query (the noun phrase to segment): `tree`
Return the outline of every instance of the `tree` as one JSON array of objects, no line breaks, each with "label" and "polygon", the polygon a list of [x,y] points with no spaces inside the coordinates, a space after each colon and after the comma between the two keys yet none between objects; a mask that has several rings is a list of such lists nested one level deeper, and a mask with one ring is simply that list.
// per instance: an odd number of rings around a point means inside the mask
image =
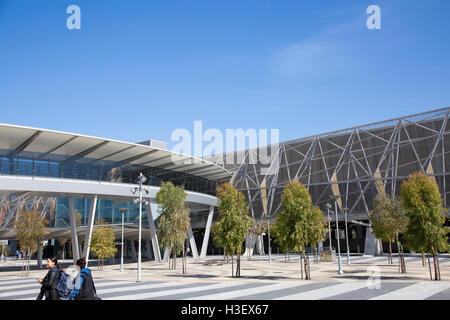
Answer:
[{"label": "tree", "polygon": [[402,273],[406,273],[406,269],[403,251],[403,247],[399,241],[399,234],[402,234],[406,232],[409,220],[402,205],[400,199],[392,198],[387,194],[381,193],[376,196],[374,203],[374,207],[375,211],[370,211],[370,218],[372,226],[372,229],[376,237],[389,242],[389,261],[392,265],[392,242],[395,241],[397,245],[401,270]]},{"label": "tree", "polygon": [[184,186],[176,186],[171,182],[166,182],[161,184],[160,191],[157,193],[156,198],[161,207],[161,212],[158,224],[158,239],[162,247],[171,249],[172,255],[172,267],[169,262],[169,268],[176,269],[176,255],[182,252],[183,260],[183,273],[186,273],[186,257],[185,242],[187,238],[187,234],[190,228],[190,209],[185,207],[185,199],[187,195],[184,190]]},{"label": "tree", "polygon": [[[245,198],[243,194],[233,187],[232,183],[226,182],[217,188],[217,197],[220,201],[218,205],[219,214],[218,219],[213,230],[213,239],[216,245],[219,246],[224,247],[226,255],[232,257],[232,276],[240,277],[240,257],[242,253],[243,243],[254,221],[251,217],[248,216],[248,207],[245,203]],[[236,255],[236,271],[234,274],[233,255]]]},{"label": "tree", "polygon": [[301,258],[300,261],[305,263],[300,267],[303,280],[303,268],[305,272],[305,279],[310,279],[310,266],[309,259],[305,253],[307,246],[315,247],[322,240],[327,231],[326,222],[320,209],[316,206],[312,206],[311,198],[307,188],[297,181],[292,181],[287,184],[283,191],[281,198],[283,209],[281,213],[277,215],[273,229],[276,231],[272,234],[283,251],[291,249],[295,252],[299,253]]},{"label": "tree", "polygon": [[[407,215],[409,217],[409,221],[405,235],[408,247],[413,251],[431,253],[433,257],[434,266],[435,280],[440,280],[440,274],[438,260],[438,251],[447,251],[449,247],[447,233],[448,232],[444,225],[445,221],[445,215],[443,214],[442,199],[436,181],[431,177],[426,176],[424,173],[414,173],[409,176],[408,180],[404,181],[401,186],[400,196]],[[430,277],[432,281],[431,269],[430,265]]]},{"label": "tree", "polygon": [[107,225],[104,221],[100,221],[99,225],[95,226],[92,235],[90,249],[95,256],[99,259],[99,264],[98,266],[99,270],[103,270],[104,260],[108,258],[113,257],[117,251],[117,249],[115,246],[115,235],[113,230],[111,226]]},{"label": "tree", "polygon": [[28,211],[24,207],[18,214],[17,219],[14,225],[15,230],[20,247],[26,249],[27,258],[26,269],[26,276],[28,276],[29,272],[30,261],[31,255],[36,252],[40,243],[48,233],[46,229],[46,225],[48,222],[37,210],[33,209]]}]

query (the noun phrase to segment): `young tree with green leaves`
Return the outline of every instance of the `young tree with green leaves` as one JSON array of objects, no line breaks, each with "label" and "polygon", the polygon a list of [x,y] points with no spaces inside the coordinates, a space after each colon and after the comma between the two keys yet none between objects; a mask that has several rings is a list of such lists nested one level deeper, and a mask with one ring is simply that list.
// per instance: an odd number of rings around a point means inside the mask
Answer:
[{"label": "young tree with green leaves", "polygon": [[324,237],[327,231],[326,222],[320,209],[316,206],[312,206],[311,198],[307,188],[297,181],[291,181],[286,186],[281,197],[283,211],[277,215],[273,229],[276,231],[273,235],[283,252],[290,249],[300,254],[302,266],[301,271],[303,280],[303,270],[304,268],[306,280],[311,279],[309,258],[306,254],[306,250],[307,246],[315,247]]},{"label": "young tree with green leaves", "polygon": [[[402,183],[400,194],[402,202],[409,220],[405,237],[407,241],[407,245],[412,251],[431,253],[433,257],[435,280],[440,280],[440,274],[438,260],[438,255],[439,251],[448,251],[449,249],[447,230],[444,225],[445,221],[445,215],[443,214],[442,199],[437,183],[432,177],[428,177],[423,173],[412,173],[408,179]],[[430,278],[432,279],[430,266]]]},{"label": "young tree with green leaves", "polygon": [[185,199],[187,195],[184,190],[184,186],[176,186],[171,182],[166,182],[161,184],[160,191],[157,193],[156,198],[161,207],[161,212],[158,225],[158,240],[163,248],[170,248],[172,255],[172,267],[169,260],[169,269],[176,269],[176,255],[182,252],[183,260],[183,273],[186,273],[186,258],[185,243],[187,238],[187,234],[190,228],[190,212],[189,208],[185,207]]},{"label": "young tree with green leaves", "polygon": [[35,253],[38,249],[38,245],[40,245],[40,243],[48,233],[46,229],[46,225],[48,222],[37,210],[33,209],[28,211],[24,208],[18,212],[17,220],[16,220],[14,227],[20,247],[26,249],[27,258],[26,267],[26,276],[28,276],[29,272],[30,261],[31,255]]},{"label": "young tree with green leaves", "polygon": [[[240,258],[245,238],[254,222],[252,218],[248,216],[248,207],[245,202],[245,198],[243,194],[233,187],[232,183],[226,182],[217,188],[217,197],[220,201],[218,205],[219,214],[217,222],[213,230],[213,239],[216,245],[224,247],[226,255],[232,256],[232,276],[240,277]],[[236,255],[236,273],[234,274],[233,255]]]},{"label": "young tree with green leaves", "polygon": [[409,220],[402,205],[400,199],[392,198],[387,194],[381,193],[376,196],[374,203],[374,209],[376,210],[370,212],[370,218],[372,226],[372,229],[376,237],[389,242],[389,257],[388,261],[392,264],[392,243],[394,240],[397,244],[401,272],[406,274],[406,267],[403,252],[403,247],[399,240],[399,234],[403,234],[406,232]]},{"label": "young tree with green leaves", "polygon": [[98,269],[103,271],[104,260],[108,258],[113,257],[117,251],[115,244],[115,235],[113,230],[111,226],[107,225],[104,221],[101,220],[98,225],[94,227],[91,240],[90,249],[95,256],[99,259]]}]

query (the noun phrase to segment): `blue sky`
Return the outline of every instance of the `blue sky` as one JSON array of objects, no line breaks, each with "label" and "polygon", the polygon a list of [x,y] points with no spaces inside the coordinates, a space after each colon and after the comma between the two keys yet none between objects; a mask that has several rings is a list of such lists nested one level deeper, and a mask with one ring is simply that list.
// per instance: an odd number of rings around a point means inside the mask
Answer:
[{"label": "blue sky", "polygon": [[[193,130],[193,120],[203,120],[203,128],[234,129],[279,129],[281,141],[288,140],[371,122],[450,106],[450,0],[414,1],[337,1],[197,0],[193,1],[35,0],[0,0],[0,122],[73,132],[134,142],[152,138],[169,142],[172,131],[178,128]],[[66,7],[76,3],[81,9],[81,30],[67,30],[66,25]],[[371,3],[381,7],[381,30],[369,30],[366,26],[366,9]]]}]

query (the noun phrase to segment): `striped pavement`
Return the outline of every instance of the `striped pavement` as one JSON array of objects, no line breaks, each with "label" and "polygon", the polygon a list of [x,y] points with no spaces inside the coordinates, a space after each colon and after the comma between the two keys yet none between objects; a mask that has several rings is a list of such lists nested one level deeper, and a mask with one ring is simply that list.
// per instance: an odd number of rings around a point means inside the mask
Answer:
[{"label": "striped pavement", "polygon": [[[374,300],[450,300],[450,281],[390,282],[381,282],[379,288],[368,287],[365,281],[329,282],[294,281],[284,282],[251,282],[241,281],[219,282],[142,282],[96,279],[95,283],[98,295],[104,300],[146,300],[150,299],[177,300],[305,300],[335,299]],[[34,300],[39,293],[40,285],[35,278],[15,277],[17,278],[0,278],[0,300]]]}]

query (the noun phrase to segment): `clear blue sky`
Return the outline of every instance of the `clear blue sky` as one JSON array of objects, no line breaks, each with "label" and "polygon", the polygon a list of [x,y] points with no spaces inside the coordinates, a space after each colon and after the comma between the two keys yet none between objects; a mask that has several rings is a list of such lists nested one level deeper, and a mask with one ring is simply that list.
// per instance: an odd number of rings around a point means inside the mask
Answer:
[{"label": "clear blue sky", "polygon": [[[450,0],[414,1],[337,1],[197,0],[193,1],[33,0],[0,0],[0,122],[73,132],[134,142],[152,138],[169,142],[172,131],[177,128],[193,129],[193,120],[202,120],[204,128],[232,129],[243,128],[279,129],[282,141],[404,115],[450,106]],[[66,7],[75,3],[81,7],[81,30],[67,30],[66,25]],[[367,30],[366,25],[366,8],[371,4],[380,5],[382,30]]]}]

